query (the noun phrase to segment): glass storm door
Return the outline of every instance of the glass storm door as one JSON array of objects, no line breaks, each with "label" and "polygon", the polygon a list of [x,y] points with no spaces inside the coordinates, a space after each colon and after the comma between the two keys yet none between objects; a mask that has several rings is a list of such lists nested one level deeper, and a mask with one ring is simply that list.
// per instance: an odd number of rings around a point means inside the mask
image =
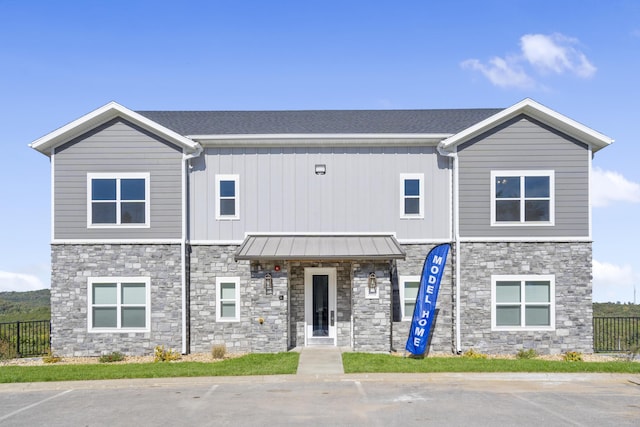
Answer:
[{"label": "glass storm door", "polygon": [[313,275],[312,284],[312,337],[329,337],[329,306],[328,302],[329,296],[329,279],[328,275]]},{"label": "glass storm door", "polygon": [[321,344],[330,345],[336,344],[336,281],[336,268],[305,268],[305,341],[307,345],[317,345]]}]

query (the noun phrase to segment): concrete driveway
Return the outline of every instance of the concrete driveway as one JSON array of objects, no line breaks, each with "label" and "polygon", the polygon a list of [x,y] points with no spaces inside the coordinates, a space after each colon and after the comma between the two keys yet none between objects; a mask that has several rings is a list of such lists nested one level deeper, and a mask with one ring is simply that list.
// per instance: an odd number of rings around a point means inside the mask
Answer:
[{"label": "concrete driveway", "polygon": [[640,424],[640,375],[599,374],[372,374],[348,375],[304,375],[249,377],[212,377],[17,384],[0,384],[0,425],[23,426],[149,426],[166,425],[221,426],[228,425],[267,426],[308,425],[312,426],[343,425],[389,426],[460,425],[487,426],[508,425],[531,426],[578,425],[619,426]]}]

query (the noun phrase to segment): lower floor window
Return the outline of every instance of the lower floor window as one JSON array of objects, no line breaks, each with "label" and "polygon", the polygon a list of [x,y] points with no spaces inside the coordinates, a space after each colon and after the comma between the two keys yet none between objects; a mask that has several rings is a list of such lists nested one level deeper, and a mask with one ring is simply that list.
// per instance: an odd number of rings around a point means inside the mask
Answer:
[{"label": "lower floor window", "polygon": [[492,279],[492,330],[527,329],[536,330],[545,329],[554,329],[555,321],[555,277],[551,275],[494,275]]},{"label": "lower floor window", "polygon": [[240,281],[240,277],[218,277],[216,280],[217,295],[216,316],[216,321],[223,321],[232,322],[240,320],[240,294],[239,296]]},{"label": "lower floor window", "polygon": [[399,276],[399,287],[401,304],[402,320],[411,320],[413,316],[413,313],[420,285],[420,276]]},{"label": "lower floor window", "polygon": [[89,279],[88,294],[89,305],[88,310],[88,322],[89,330],[94,332],[111,331],[148,331],[150,319],[150,279],[146,277],[98,277]]}]

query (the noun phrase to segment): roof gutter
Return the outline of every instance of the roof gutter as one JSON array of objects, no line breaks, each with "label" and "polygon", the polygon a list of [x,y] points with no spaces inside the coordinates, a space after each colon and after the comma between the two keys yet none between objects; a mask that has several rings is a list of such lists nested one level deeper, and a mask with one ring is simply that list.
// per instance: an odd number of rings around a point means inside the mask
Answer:
[{"label": "roof gutter", "polygon": [[326,146],[329,139],[332,146],[378,146],[389,145],[390,141],[397,140],[397,145],[410,146],[436,145],[453,134],[446,133],[422,134],[417,133],[413,134],[401,133],[377,134],[358,133],[348,134],[314,134],[297,133],[295,134],[227,134],[205,135],[188,135],[189,138],[205,146],[224,147],[236,147],[240,145],[250,147],[261,147]]}]

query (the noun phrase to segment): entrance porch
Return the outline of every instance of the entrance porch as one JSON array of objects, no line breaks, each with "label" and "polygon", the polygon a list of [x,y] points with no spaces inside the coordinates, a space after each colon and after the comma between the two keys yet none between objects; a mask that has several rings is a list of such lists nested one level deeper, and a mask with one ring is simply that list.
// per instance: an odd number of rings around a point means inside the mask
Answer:
[{"label": "entrance porch", "polygon": [[339,346],[361,351],[387,351],[391,348],[392,308],[392,295],[391,272],[396,259],[403,259],[405,254],[393,236],[248,236],[236,254],[236,260],[251,260],[251,271],[266,271],[267,266],[281,272],[277,275],[287,281],[288,309],[288,348],[315,346]]}]

